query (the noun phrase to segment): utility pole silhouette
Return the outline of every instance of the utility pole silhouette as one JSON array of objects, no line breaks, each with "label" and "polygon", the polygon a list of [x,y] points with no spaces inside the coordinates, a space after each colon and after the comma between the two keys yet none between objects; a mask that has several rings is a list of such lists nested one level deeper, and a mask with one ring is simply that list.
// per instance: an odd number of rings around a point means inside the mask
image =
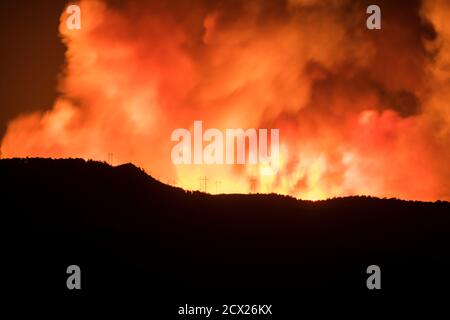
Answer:
[{"label": "utility pole silhouette", "polygon": [[255,177],[253,176],[251,176],[250,181],[250,193],[256,193],[256,183],[257,181]]},{"label": "utility pole silhouette", "polygon": [[216,193],[218,193],[221,182],[220,180],[216,180],[215,182],[216,188]]},{"label": "utility pole silhouette", "polygon": [[113,163],[113,153],[111,152],[108,153],[108,158],[107,163],[111,165],[112,167]]},{"label": "utility pole silhouette", "polygon": [[207,190],[207,184],[208,178],[205,176],[199,178],[200,184],[200,190],[202,190],[202,185],[204,186],[203,190],[206,194]]}]

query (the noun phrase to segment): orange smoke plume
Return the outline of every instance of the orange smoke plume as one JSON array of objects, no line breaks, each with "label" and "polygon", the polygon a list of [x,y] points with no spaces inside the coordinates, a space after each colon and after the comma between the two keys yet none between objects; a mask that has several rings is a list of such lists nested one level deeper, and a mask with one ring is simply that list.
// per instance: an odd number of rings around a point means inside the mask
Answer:
[{"label": "orange smoke plume", "polygon": [[[424,200],[450,199],[450,8],[447,1],[381,2],[383,30],[369,30],[365,27],[367,2],[363,1],[303,0],[277,1],[195,1],[80,1],[82,24],[80,30],[66,30],[67,13],[61,15],[60,31],[66,47],[66,65],[60,79],[59,96],[51,110],[22,116],[10,122],[1,146],[4,156],[76,157],[105,160],[109,153],[114,153],[114,164],[133,162],[164,182],[170,182],[187,189],[199,189],[199,177],[208,177],[208,192],[275,192],[307,199],[321,199],[338,196],[359,195]],[[192,128],[193,120],[201,120],[208,128],[276,128],[280,130],[280,169],[275,176],[263,176],[255,165],[173,165],[170,156],[174,142],[170,141],[171,132],[177,128]]]}]

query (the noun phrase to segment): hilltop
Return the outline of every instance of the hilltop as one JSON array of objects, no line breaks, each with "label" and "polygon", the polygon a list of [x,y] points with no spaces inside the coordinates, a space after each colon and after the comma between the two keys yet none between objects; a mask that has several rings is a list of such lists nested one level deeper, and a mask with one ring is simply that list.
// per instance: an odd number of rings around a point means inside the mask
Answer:
[{"label": "hilltop", "polygon": [[315,202],[298,200],[288,196],[251,194],[210,195],[198,192],[190,192],[163,184],[131,164],[113,167],[103,163],[78,159],[30,159],[0,159],[3,228],[11,235],[7,245],[12,257],[10,264],[14,281],[22,281],[17,274],[26,274],[29,266],[45,275],[42,286],[49,290],[63,289],[65,285],[65,266],[75,263],[80,265],[87,277],[85,289],[93,292],[123,288],[140,290],[148,287],[165,289],[237,288],[258,289],[288,288],[365,290],[366,266],[376,264],[382,268],[384,287],[398,289],[438,288],[449,282],[442,275],[449,271],[450,217],[450,203],[441,201],[433,203],[364,197],[348,197]]}]

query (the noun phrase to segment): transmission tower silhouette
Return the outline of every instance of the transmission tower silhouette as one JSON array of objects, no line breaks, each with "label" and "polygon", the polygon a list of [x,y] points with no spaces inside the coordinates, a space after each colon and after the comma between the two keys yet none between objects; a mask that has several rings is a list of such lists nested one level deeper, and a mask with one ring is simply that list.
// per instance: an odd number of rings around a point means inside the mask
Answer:
[{"label": "transmission tower silhouette", "polygon": [[215,183],[216,189],[216,193],[219,193],[219,190],[221,182],[220,180],[216,180]]},{"label": "transmission tower silhouette", "polygon": [[253,176],[251,176],[250,181],[250,193],[256,193],[256,189],[257,179]]},{"label": "transmission tower silhouette", "polygon": [[208,178],[205,176],[199,178],[200,184],[200,191],[202,191],[206,193],[207,191],[207,186]]}]

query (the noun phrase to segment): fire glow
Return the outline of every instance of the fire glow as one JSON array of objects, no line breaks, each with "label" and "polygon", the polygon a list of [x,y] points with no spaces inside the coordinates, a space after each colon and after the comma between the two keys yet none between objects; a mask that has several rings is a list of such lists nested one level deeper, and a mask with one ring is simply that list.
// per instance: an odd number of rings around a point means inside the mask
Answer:
[{"label": "fire glow", "polygon": [[[87,159],[106,160],[107,154],[114,153],[115,163],[133,162],[160,180],[188,189],[199,189],[199,177],[206,176],[211,181],[220,181],[220,188],[209,187],[208,192],[250,192],[250,181],[257,180],[256,191],[287,194],[306,199],[322,199],[335,196],[364,195],[422,200],[450,200],[450,70],[450,5],[448,1],[417,1],[405,9],[391,1],[380,1],[384,29],[373,31],[366,29],[366,6],[360,1],[305,0],[275,1],[198,1],[127,1],[120,5],[101,1],[80,1],[82,24],[81,30],[66,30],[66,12],[61,15],[60,32],[67,47],[66,65],[59,84],[60,95],[50,110],[21,116],[10,122],[1,146],[5,157],[81,157]],[[214,128],[279,128],[281,135],[276,175],[265,176],[258,164],[249,163],[231,166],[198,164],[174,165],[171,160],[171,133],[177,128],[189,128],[197,118]]]}]

